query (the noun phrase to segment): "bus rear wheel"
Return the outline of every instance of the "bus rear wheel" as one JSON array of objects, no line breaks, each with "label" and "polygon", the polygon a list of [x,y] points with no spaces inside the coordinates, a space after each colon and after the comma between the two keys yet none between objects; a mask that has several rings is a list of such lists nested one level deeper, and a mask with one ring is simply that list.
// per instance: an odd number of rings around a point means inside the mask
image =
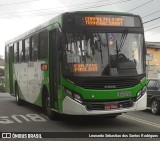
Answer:
[{"label": "bus rear wheel", "polygon": [[44,111],[45,115],[47,115],[49,119],[54,120],[59,120],[60,116],[59,114],[51,109],[50,100],[50,98],[48,94],[47,94],[44,99],[43,106]]},{"label": "bus rear wheel", "polygon": [[19,98],[19,89],[18,84],[16,84],[15,89],[15,94],[17,105],[20,105],[18,106],[24,105],[24,101]]}]

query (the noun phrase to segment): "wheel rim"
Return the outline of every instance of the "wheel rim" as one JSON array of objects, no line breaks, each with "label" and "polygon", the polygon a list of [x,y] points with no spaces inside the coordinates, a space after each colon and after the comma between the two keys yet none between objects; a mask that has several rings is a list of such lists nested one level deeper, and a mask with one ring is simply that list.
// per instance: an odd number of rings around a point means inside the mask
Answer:
[{"label": "wheel rim", "polygon": [[18,94],[18,89],[16,87],[16,101],[20,100],[19,99]]},{"label": "wheel rim", "polygon": [[152,112],[155,113],[157,112],[158,104],[156,101],[153,101],[152,104]]}]

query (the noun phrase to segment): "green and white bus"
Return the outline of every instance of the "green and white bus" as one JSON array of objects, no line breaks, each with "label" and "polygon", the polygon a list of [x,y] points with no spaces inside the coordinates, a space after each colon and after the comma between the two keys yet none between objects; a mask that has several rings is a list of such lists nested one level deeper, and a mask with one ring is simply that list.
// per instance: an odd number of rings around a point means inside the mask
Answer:
[{"label": "green and white bus", "polygon": [[146,107],[146,82],[145,59],[146,49],[145,51],[144,32],[143,25],[140,17],[136,15],[126,13],[94,11],[79,11],[64,13],[33,29],[5,43],[5,47],[6,75],[6,85],[7,92],[16,97],[17,104],[21,105],[25,101],[42,107],[49,118],[54,119],[58,118],[61,114],[76,115],[106,115],[114,117],[122,113],[133,111],[144,110]]}]

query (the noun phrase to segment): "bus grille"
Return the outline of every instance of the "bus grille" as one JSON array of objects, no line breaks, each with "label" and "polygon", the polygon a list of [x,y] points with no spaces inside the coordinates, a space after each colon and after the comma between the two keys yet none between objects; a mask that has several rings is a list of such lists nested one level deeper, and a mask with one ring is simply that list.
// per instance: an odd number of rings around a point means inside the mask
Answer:
[{"label": "bus grille", "polygon": [[98,79],[93,79],[91,80],[84,80],[77,83],[77,85],[83,88],[88,89],[115,89],[128,88],[133,87],[139,84],[139,81],[135,79],[125,79],[121,80],[123,79],[117,80],[102,79],[96,80]]}]

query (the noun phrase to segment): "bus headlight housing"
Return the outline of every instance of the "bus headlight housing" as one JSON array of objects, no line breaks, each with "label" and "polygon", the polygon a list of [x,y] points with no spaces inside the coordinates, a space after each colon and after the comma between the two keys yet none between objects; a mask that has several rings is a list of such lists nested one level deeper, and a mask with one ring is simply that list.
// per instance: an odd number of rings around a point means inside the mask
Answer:
[{"label": "bus headlight housing", "polygon": [[74,100],[78,102],[82,103],[82,101],[80,95],[76,94],[74,94]]},{"label": "bus headlight housing", "polygon": [[139,99],[145,94],[146,90],[146,86],[144,87],[139,91],[138,90],[137,97],[137,101]]},{"label": "bus headlight housing", "polygon": [[77,93],[70,90],[66,88],[64,88],[64,90],[67,95],[68,96],[74,100],[80,103],[82,103],[82,99],[80,95]]},{"label": "bus headlight housing", "polygon": [[65,89],[65,93],[71,97],[72,97],[72,92],[69,90],[65,88],[64,91]]}]

